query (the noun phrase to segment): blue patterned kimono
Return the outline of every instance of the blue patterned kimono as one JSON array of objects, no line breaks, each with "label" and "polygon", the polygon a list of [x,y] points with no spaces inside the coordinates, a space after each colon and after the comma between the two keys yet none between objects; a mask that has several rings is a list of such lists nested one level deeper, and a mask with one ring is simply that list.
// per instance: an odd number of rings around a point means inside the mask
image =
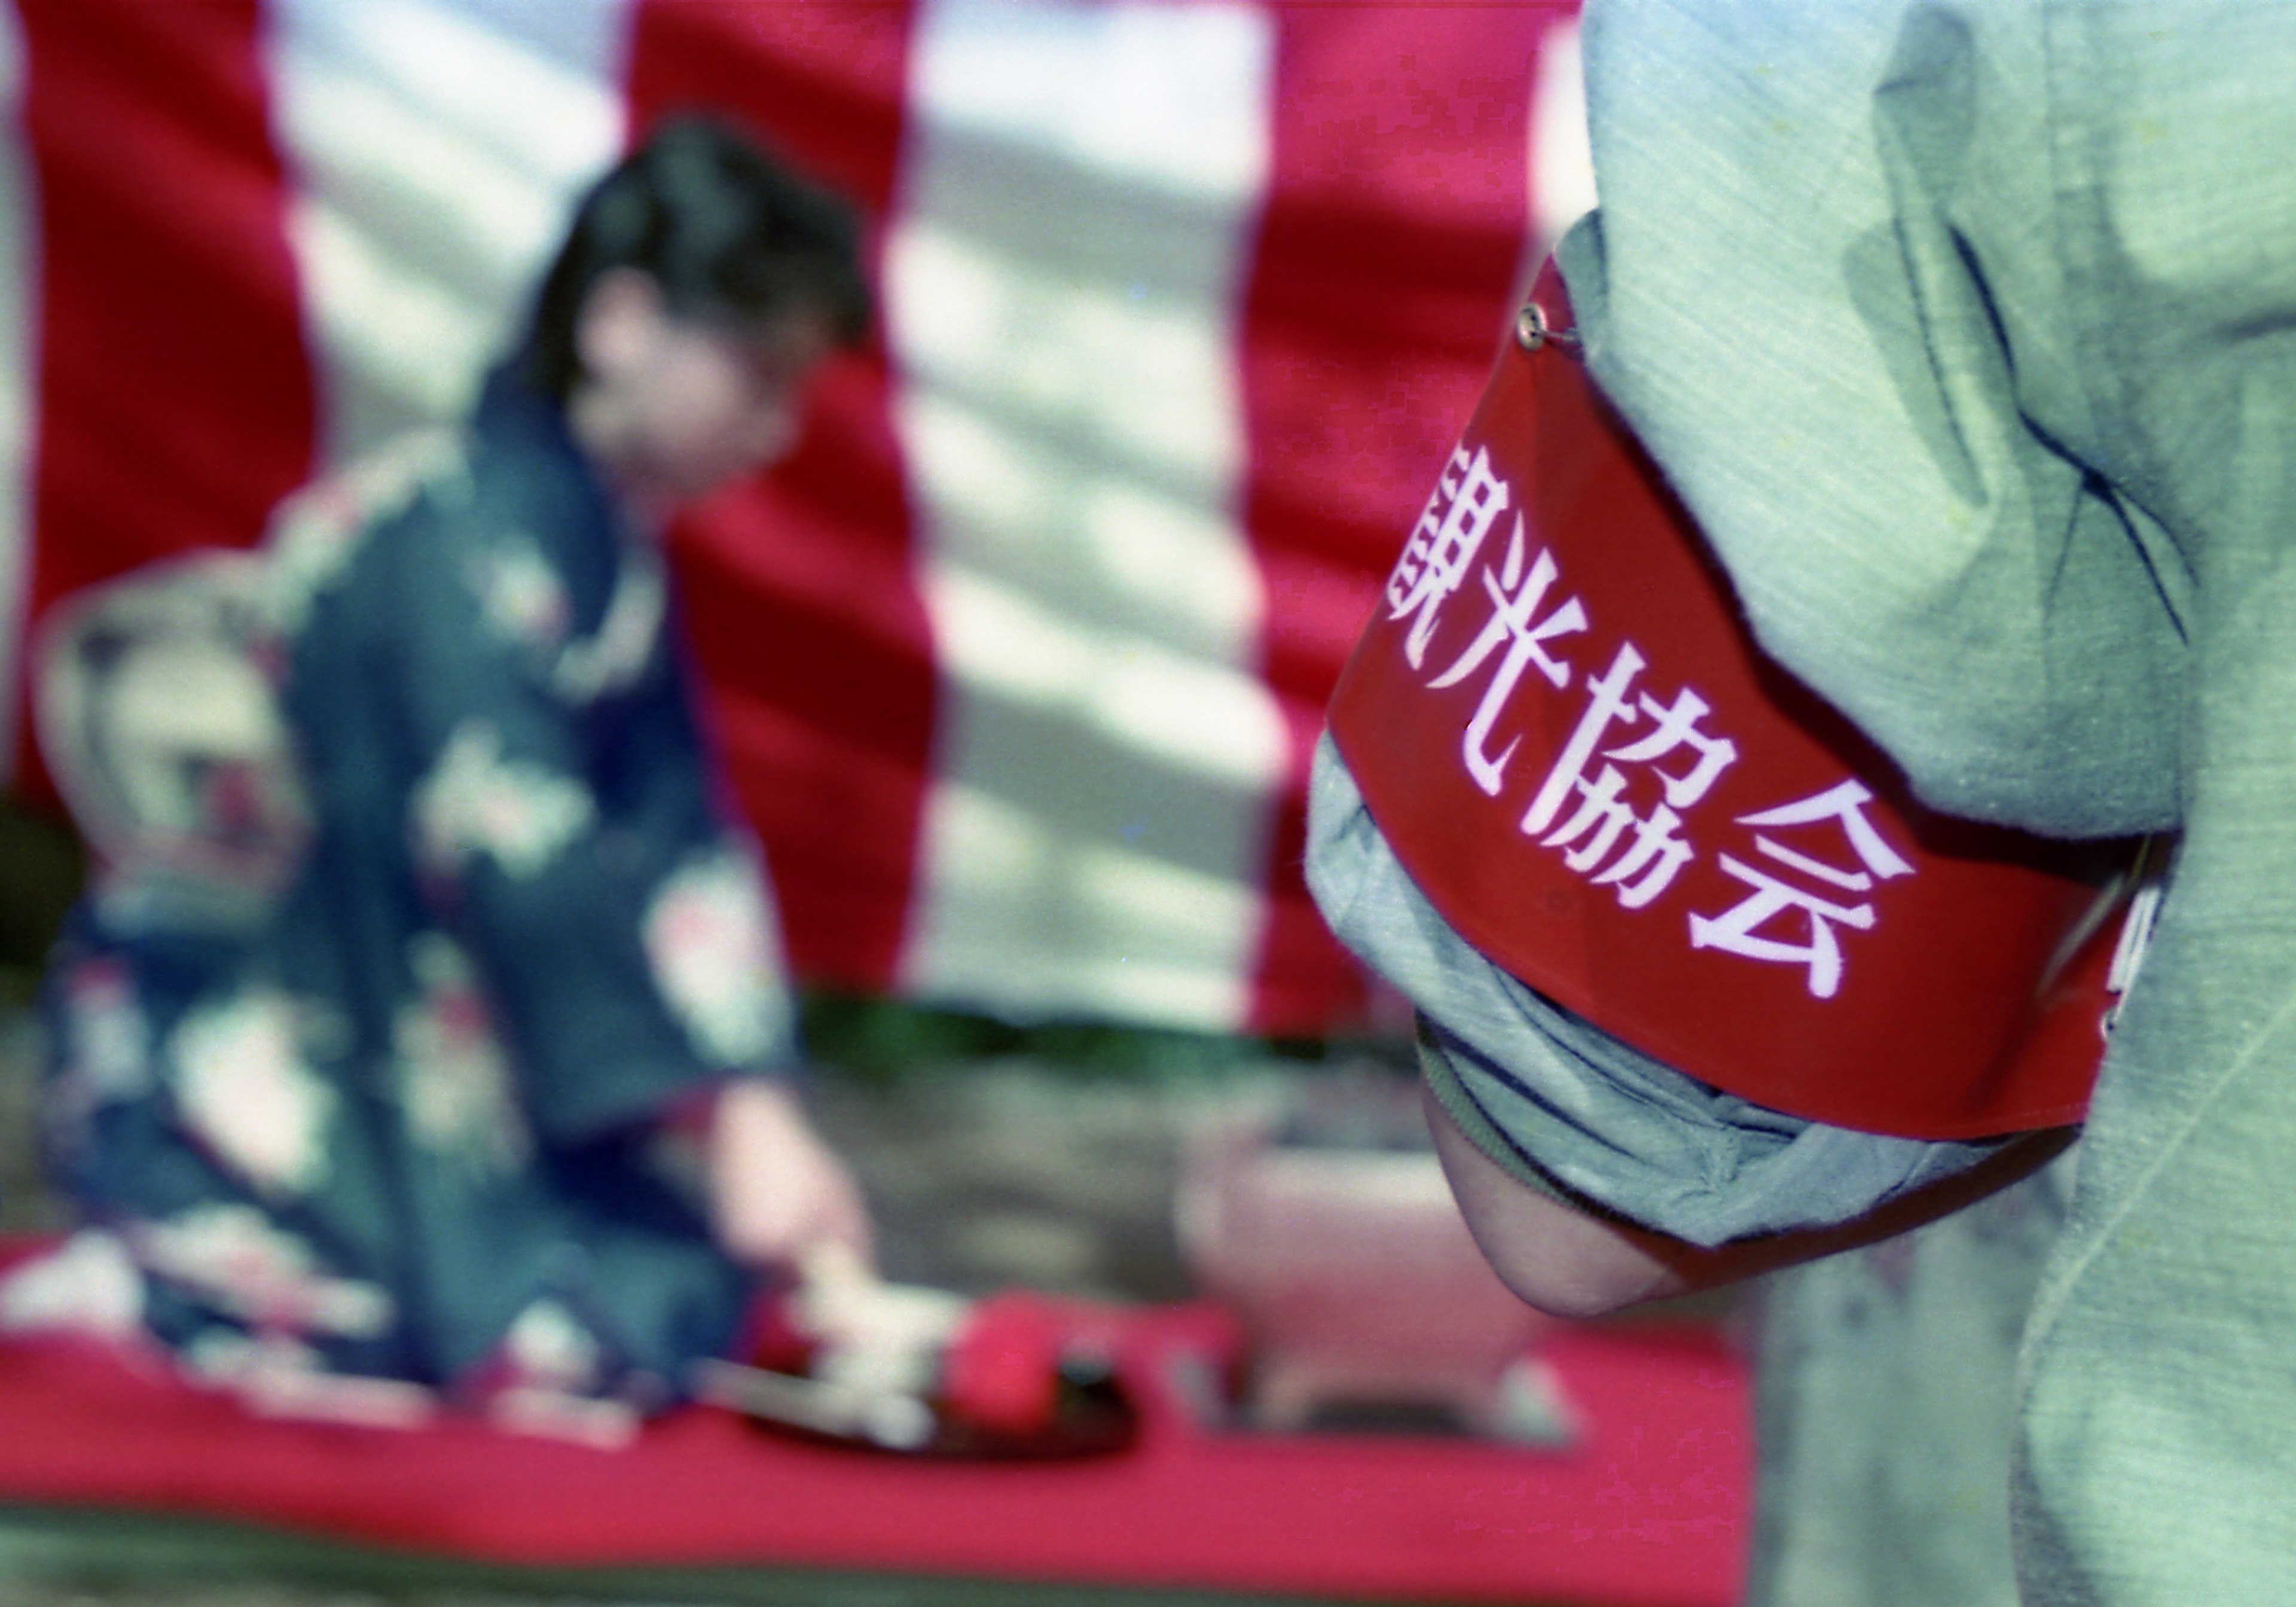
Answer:
[{"label": "blue patterned kimono", "polygon": [[427,440],[290,505],[266,553],[286,669],[277,693],[308,799],[308,834],[288,877],[252,919],[186,920],[120,866],[74,912],[45,989],[53,1055],[47,1108],[55,1173],[93,1224],[116,1231],[142,1276],[145,1325],[195,1366],[226,1375],[257,1349],[326,1371],[453,1385],[504,1365],[559,1390],[654,1402],[676,1390],[688,1361],[729,1345],[751,1285],[709,1239],[696,1194],[668,1157],[663,1118],[727,1075],[774,1070],[793,1059],[791,1014],[758,862],[720,807],[699,739],[657,553],[624,522],[554,407],[497,378],[466,432]]}]

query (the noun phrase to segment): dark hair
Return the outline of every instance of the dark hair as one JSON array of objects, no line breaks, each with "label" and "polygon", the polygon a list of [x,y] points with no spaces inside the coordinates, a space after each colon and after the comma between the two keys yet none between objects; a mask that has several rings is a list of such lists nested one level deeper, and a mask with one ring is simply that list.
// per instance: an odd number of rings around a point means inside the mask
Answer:
[{"label": "dark hair", "polygon": [[511,358],[512,367],[533,387],[562,402],[584,376],[574,340],[577,320],[594,284],[611,270],[635,267],[654,280],[672,313],[762,322],[800,308],[822,316],[842,343],[857,343],[868,330],[872,300],[860,266],[859,225],[847,202],[793,174],[747,137],[713,119],[691,114],[667,119],[588,192],[537,296],[525,340]]}]

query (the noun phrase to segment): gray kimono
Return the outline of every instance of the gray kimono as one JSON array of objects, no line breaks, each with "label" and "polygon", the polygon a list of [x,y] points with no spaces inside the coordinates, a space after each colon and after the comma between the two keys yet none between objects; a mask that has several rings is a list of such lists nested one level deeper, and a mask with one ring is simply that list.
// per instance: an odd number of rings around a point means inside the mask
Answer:
[{"label": "gray kimono", "polygon": [[[1585,59],[1600,209],[1567,243],[1562,260],[1592,369],[1708,532],[1767,648],[1881,741],[1931,805],[2067,838],[2181,830],[2182,846],[2152,950],[2122,1017],[2087,1125],[2067,1221],[2040,1284],[2021,1358],[2013,1516],[2028,1603],[2261,1603],[2296,1601],[2296,5],[2224,1],[1594,0]],[[1551,1084],[1480,1085],[1485,1146],[1590,1168],[1577,1185],[1603,1198],[1597,1144],[1554,1129]],[[1797,1139],[1694,1099],[1680,1152],[1706,1154],[1704,1133],[1742,1127],[1759,1159]],[[1585,1050],[1530,1025],[1544,1047],[1488,1057],[1512,1070]],[[1809,1198],[1877,1161],[1845,1152]],[[1734,1196],[1727,1168],[1696,1178],[1721,1213]],[[1622,1150],[1638,1168],[1663,1146],[1636,1138]]]}]

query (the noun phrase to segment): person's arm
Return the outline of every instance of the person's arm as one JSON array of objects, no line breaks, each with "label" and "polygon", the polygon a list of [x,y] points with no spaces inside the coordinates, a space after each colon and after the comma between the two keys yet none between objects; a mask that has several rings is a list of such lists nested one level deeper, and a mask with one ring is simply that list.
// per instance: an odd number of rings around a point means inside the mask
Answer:
[{"label": "person's arm", "polygon": [[1865,1217],[1828,1228],[1759,1236],[1707,1249],[1587,1210],[1531,1189],[1486,1155],[1429,1091],[1422,1101],[1447,1180],[1475,1241],[1503,1283],[1526,1302],[1557,1317],[1600,1316],[1642,1302],[1693,1292],[1879,1242],[1951,1213],[2024,1177],[2060,1154],[2078,1136],[2078,1128],[2048,1129],[2010,1143],[1972,1169],[1896,1198]]},{"label": "person's arm", "polygon": [[793,1088],[784,1080],[741,1077],[725,1083],[713,1100],[702,1152],[711,1232],[728,1256],[749,1266],[802,1266],[831,1246],[851,1264],[865,1267],[873,1262],[871,1217],[853,1174],[815,1130]]}]

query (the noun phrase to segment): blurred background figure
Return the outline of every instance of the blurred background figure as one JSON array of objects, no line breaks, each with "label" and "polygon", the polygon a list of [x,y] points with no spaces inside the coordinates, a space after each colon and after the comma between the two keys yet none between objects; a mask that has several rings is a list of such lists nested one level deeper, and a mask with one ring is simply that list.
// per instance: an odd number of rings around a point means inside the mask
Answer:
[{"label": "blurred background figure", "polygon": [[[686,504],[662,532],[681,664],[696,693],[724,802],[755,830],[775,893],[761,940],[715,868],[658,928],[740,963],[685,979],[737,1040],[784,953],[808,1015],[808,1106],[876,1207],[873,1239],[888,1275],[969,1293],[1021,1284],[1133,1303],[1225,1296],[1269,1362],[1226,1425],[1320,1423],[1401,1402],[1385,1425],[1553,1440],[1572,1434],[1535,1374],[1491,1375],[1541,1323],[1508,1303],[1463,1247],[1417,1130],[1384,1122],[1398,1024],[1309,906],[1299,873],[1309,747],[1330,686],[1492,358],[1529,266],[1585,199],[1575,100],[1575,4],[1451,10],[1162,0],[924,0],[820,12],[680,0],[78,0],[0,3],[20,73],[0,82],[0,631],[88,647],[60,724],[129,721],[200,679],[211,716],[168,774],[191,791],[231,778],[222,834],[260,911],[291,896],[327,800],[278,782],[292,707],[249,720],[269,605],[262,575],[184,553],[253,545],[282,498],[313,479],[338,489],[295,502],[271,554],[296,589],[333,564],[328,532],[403,495],[419,521],[441,493],[432,447],[394,457],[393,444],[489,410],[478,378],[512,344],[571,206],[597,175],[688,108],[703,105],[767,142],[798,170],[853,199],[882,316],[806,384],[812,403],[786,458]],[[489,1177],[529,1178],[554,1143],[503,1066],[538,1029],[586,1054],[603,996],[548,961],[558,927],[514,971],[568,1006],[563,1025],[495,986],[480,941],[422,945],[362,1023],[347,1011],[248,1013],[142,1045],[174,1076],[188,1046],[262,1127],[237,1158],[183,1145],[180,1176],[261,1168],[215,1238],[272,1259],[253,1315],[196,1314],[268,1381],[387,1362],[371,1289],[395,1295],[371,1227],[346,1252],[303,1201],[418,1166],[427,1180],[422,1232],[521,1242],[555,1207],[493,1209]],[[416,894],[461,918],[522,885],[521,853],[579,824],[564,790],[484,784],[549,768],[506,737],[408,811],[435,823]],[[315,1110],[336,1130],[378,1119],[366,1086],[314,1100],[282,1045],[318,1060],[360,1041],[444,1043],[463,1070],[427,1087],[424,1132],[454,1132],[454,1160],[331,1151],[326,1179],[296,1193]],[[599,1313],[557,1294],[531,1323],[493,1281],[488,1323],[458,1316],[473,1390],[610,1377]],[[695,1152],[704,1111],[582,1150],[639,1179],[671,1254],[628,1286],[658,1311],[741,1275],[644,1149]],[[63,1027],[98,1047],[148,992],[102,964],[74,966]],[[560,553],[491,564],[485,595],[522,630],[552,630]],[[346,678],[373,627],[324,594],[299,640]],[[644,586],[568,627],[601,647],[572,679],[611,676]],[[677,499],[652,447],[608,487],[641,521]],[[1384,1202],[1396,1238],[1367,1258],[1341,1195]],[[594,830],[595,860],[619,875],[655,870],[628,834]],[[650,308],[625,278],[606,320],[609,343],[644,329]],[[1419,1332],[1342,1357],[1342,1316]],[[20,732],[0,734],[35,807],[47,776]],[[102,1125],[114,1095],[80,1082],[66,1124]],[[489,1323],[523,1334],[524,1373],[496,1369]],[[1413,1349],[1431,1331],[1475,1333],[1440,1368]],[[111,660],[108,620],[171,647]],[[693,389],[657,387],[601,441]],[[123,1078],[115,1113],[153,1109],[148,1086]],[[554,1291],[610,1270],[555,1265]],[[466,602],[466,656],[493,638]]]},{"label": "blurred background figure", "polygon": [[726,814],[699,734],[659,541],[675,508],[787,454],[815,367],[866,326],[856,225],[845,209],[716,123],[666,122],[584,199],[515,351],[492,374],[466,430],[413,439],[290,501],[262,553],[183,560],[83,594],[52,623],[42,702],[50,763],[99,861],[50,966],[46,1125],[54,1171],[90,1227],[12,1287],[19,1323],[51,1312],[150,1332],[206,1375],[324,1403],[327,1375],[419,1382],[529,1412],[562,1397],[654,1407],[675,1398],[690,1361],[734,1345],[755,1275],[832,1243],[865,1256],[868,1223],[850,1177],[813,1134],[783,1075],[796,1062],[793,1013],[757,854]]},{"label": "blurred background figure", "polygon": [[[273,0],[209,9],[19,0],[0,186],[0,309],[28,338],[0,349],[0,400],[29,427],[0,458],[0,629],[30,635],[63,599],[145,562],[193,549],[249,547],[285,495],[418,429],[465,417],[587,182],[667,115],[712,106],[859,206],[882,336],[824,365],[812,415],[784,464],[689,507],[668,532],[688,640],[732,796],[771,858],[791,969],[809,986],[1035,1023],[1077,1021],[1305,1041],[1365,1026],[1365,986],[1308,907],[1297,866],[1308,738],[1344,652],[1481,375],[1553,198],[1531,138],[1549,79],[1568,76],[1570,5],[1424,22],[1401,11],[1037,0],[938,0],[791,28],[778,8],[600,0]],[[47,791],[38,758],[13,731],[0,752],[32,800]],[[120,183],[125,151],[168,162],[168,186]]]},{"label": "blurred background figure", "polygon": [[[1571,4],[1425,20],[1384,8],[939,0],[791,28],[780,9],[608,0],[283,0],[213,9],[19,0],[13,143],[0,152],[0,302],[34,338],[0,354],[0,397],[33,426],[0,472],[0,545],[29,636],[87,589],[170,553],[251,545],[282,496],[418,429],[463,418],[589,177],[683,107],[714,106],[858,205],[882,336],[824,364],[809,419],[783,464],[687,507],[667,531],[685,643],[728,797],[770,861],[782,947],[817,1017],[859,1023],[884,999],[992,1023],[967,1043],[1046,1026],[1156,1034],[1175,1058],[1246,1059],[1271,1039],[1304,1050],[1380,1029],[1374,999],[1308,906],[1298,867],[1308,745],[1332,676],[1480,377],[1535,243],[1572,204],[1541,150],[1574,53]],[[21,793],[37,803],[49,783],[21,733],[0,734]],[[166,158],[169,186],[115,183],[121,151]],[[1013,1242],[1054,1243],[1040,1218]]]}]

